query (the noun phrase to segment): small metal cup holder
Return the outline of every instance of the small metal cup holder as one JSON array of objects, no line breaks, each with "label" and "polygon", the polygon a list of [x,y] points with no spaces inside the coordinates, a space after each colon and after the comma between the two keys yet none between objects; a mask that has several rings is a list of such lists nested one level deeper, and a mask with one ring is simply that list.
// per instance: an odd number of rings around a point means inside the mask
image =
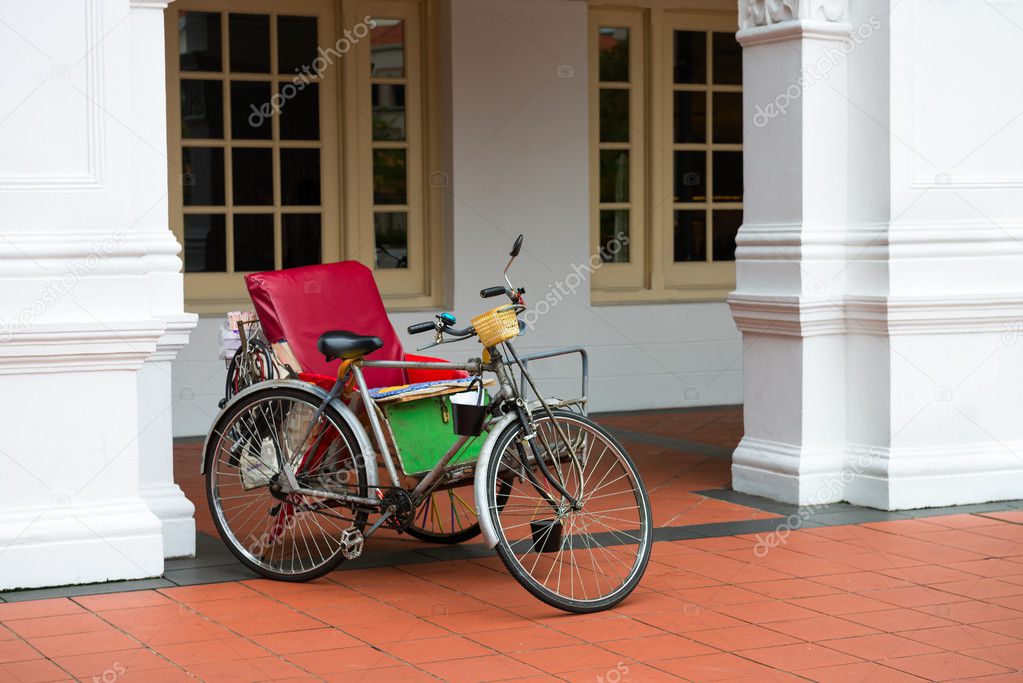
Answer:
[{"label": "small metal cup holder", "polygon": [[544,520],[533,520],[530,523],[533,544],[531,549],[535,552],[556,552],[561,549],[563,525],[559,519],[546,519]]}]

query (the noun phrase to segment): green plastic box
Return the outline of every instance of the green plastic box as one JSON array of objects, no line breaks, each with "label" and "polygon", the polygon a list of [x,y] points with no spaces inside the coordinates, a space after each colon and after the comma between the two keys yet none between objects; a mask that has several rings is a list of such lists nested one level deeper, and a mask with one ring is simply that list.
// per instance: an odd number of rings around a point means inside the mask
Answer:
[{"label": "green plastic box", "polygon": [[[452,409],[449,396],[432,396],[409,401],[385,404],[381,407],[388,419],[402,468],[406,475],[420,475],[429,471],[444,455],[460,437],[453,432]],[[450,466],[474,461],[478,458],[486,433],[469,439],[463,446],[460,452],[449,462]],[[485,396],[485,403],[489,403],[489,396]]]}]

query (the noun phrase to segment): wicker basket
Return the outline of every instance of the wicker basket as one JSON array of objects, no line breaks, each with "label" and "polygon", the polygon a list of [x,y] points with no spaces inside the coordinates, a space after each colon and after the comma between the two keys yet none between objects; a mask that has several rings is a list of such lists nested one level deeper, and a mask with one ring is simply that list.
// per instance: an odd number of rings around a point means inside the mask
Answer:
[{"label": "wicker basket", "polygon": [[480,340],[485,347],[489,348],[513,338],[519,334],[519,326],[514,307],[510,305],[503,305],[473,318],[471,322]]}]

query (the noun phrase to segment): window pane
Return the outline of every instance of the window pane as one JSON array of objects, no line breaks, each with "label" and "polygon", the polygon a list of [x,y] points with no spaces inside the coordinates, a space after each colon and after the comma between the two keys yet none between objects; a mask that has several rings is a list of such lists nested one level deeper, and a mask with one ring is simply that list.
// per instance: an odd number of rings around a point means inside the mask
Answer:
[{"label": "window pane", "polygon": [[727,93],[715,92],[713,96],[713,141],[717,143],[742,143],[742,93]]},{"label": "window pane", "polygon": [[233,218],[234,227],[233,231],[234,245],[234,272],[248,272],[270,270],[274,269],[274,251],[273,218],[272,214],[235,214]]},{"label": "window pane", "polygon": [[268,148],[233,148],[232,153],[233,199],[235,205],[271,205],[273,200],[273,189],[272,150]]},{"label": "window pane", "polygon": [[629,210],[625,209],[600,210],[600,255],[603,262],[610,263],[629,263],[629,240],[630,236],[629,215]]},{"label": "window pane", "polygon": [[221,13],[189,12],[181,12],[178,19],[179,33],[179,62],[181,71],[220,71],[222,62],[221,35]]},{"label": "window pane", "polygon": [[701,84],[706,83],[706,33],[689,31],[674,31],[674,83]]},{"label": "window pane", "polygon": [[286,205],[320,205],[320,161],[318,149],[281,149],[280,154],[282,203]]},{"label": "window pane", "polygon": [[674,214],[674,262],[706,261],[706,219],[704,211],[676,210]]},{"label": "window pane", "polygon": [[600,202],[629,202],[629,152],[625,150],[600,150]]},{"label": "window pane", "polygon": [[599,57],[599,80],[607,82],[629,82],[629,28],[618,28],[600,27],[598,39]]},{"label": "window pane", "polygon": [[313,62],[317,56],[317,17],[279,16],[277,20],[278,62],[278,74],[304,73],[302,67],[307,66],[312,70]]},{"label": "window pane", "polygon": [[321,263],[321,219],[319,214],[282,214],[282,267],[287,268]]},{"label": "window pane", "polygon": [[706,202],[706,151],[675,151],[674,156],[674,202]]},{"label": "window pane", "polygon": [[225,216],[221,214],[204,215],[186,214],[184,218],[184,262],[185,272],[226,272]]},{"label": "window pane", "polygon": [[713,261],[735,261],[735,243],[737,232],[742,222],[742,210],[719,210],[713,212],[712,220],[713,230]]},{"label": "window pane", "polygon": [[372,117],[373,131],[372,135],[374,140],[393,141],[405,140],[406,111],[405,106],[405,86],[396,84],[373,84],[371,88],[372,96]]},{"label": "window pane", "polygon": [[319,112],[318,85],[314,83],[302,87],[301,83],[297,86],[291,83],[285,83],[281,88],[281,96],[284,102],[280,112],[280,138],[295,140],[319,140]]},{"label": "window pane", "polygon": [[675,92],[674,97],[674,142],[679,143],[706,143],[706,94],[702,92]]},{"label": "window pane", "polygon": [[233,14],[229,14],[229,37],[230,71],[238,72],[270,73],[270,35],[269,16],[252,14]]},{"label": "window pane", "polygon": [[407,204],[406,164],[405,159],[406,149],[374,149],[373,154],[373,187],[375,204]]},{"label": "window pane", "polygon": [[192,80],[182,79],[180,85],[182,138],[195,138],[218,139],[223,138],[223,105],[222,82],[218,80]]},{"label": "window pane", "polygon": [[713,70],[712,77],[714,83],[738,85],[742,84],[742,68],[741,49],[733,33],[714,32],[713,37]]},{"label": "window pane", "polygon": [[629,91],[621,89],[600,89],[600,142],[629,142]]},{"label": "window pane", "polygon": [[374,214],[374,229],[376,249],[376,268],[408,268],[408,255],[407,214],[403,212],[384,212]]},{"label": "window pane", "polygon": [[270,140],[272,131],[271,122],[270,82],[231,81],[231,133],[233,139],[263,139]]},{"label": "window pane", "polygon": [[374,18],[375,27],[371,29],[370,39],[371,47],[371,76],[375,78],[400,78],[404,76],[404,36],[402,20]]},{"label": "window pane", "polygon": [[184,147],[182,151],[182,166],[183,204],[187,206],[222,206],[224,202],[224,148],[194,147]]},{"label": "window pane", "polygon": [[715,202],[741,202],[743,193],[742,156],[740,152],[728,152],[714,151],[713,156],[713,198]]}]

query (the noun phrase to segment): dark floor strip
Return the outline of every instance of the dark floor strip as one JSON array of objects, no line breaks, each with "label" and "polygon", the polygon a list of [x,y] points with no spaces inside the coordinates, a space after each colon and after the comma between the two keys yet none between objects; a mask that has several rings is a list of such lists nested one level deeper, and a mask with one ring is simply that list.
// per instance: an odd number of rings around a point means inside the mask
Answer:
[{"label": "dark floor strip", "polygon": [[[955,514],[975,514],[1023,509],[1023,500],[890,512],[840,503],[817,507],[796,525],[789,526],[788,516],[799,513],[800,507],[723,489],[697,491],[701,495],[731,502],[781,515],[775,518],[654,528],[653,536],[654,543],[751,534],[768,534],[781,528],[804,529],[892,520],[903,520]],[[219,539],[200,533],[197,537],[197,557],[166,560],[164,576],[160,578],[5,592],[0,594],[0,602],[16,602],[48,598],[75,597],[89,595],[233,581],[255,578],[255,574],[241,565]],[[345,562],[340,569],[347,570],[491,557],[495,553],[480,542],[452,546],[435,546],[412,549],[373,552],[371,541],[366,554],[355,560]]]},{"label": "dark floor strip", "polygon": [[606,426],[609,431],[620,440],[630,442],[652,445],[664,448],[694,453],[711,457],[724,458],[731,458],[733,449],[642,432],[635,431],[618,427]]}]

